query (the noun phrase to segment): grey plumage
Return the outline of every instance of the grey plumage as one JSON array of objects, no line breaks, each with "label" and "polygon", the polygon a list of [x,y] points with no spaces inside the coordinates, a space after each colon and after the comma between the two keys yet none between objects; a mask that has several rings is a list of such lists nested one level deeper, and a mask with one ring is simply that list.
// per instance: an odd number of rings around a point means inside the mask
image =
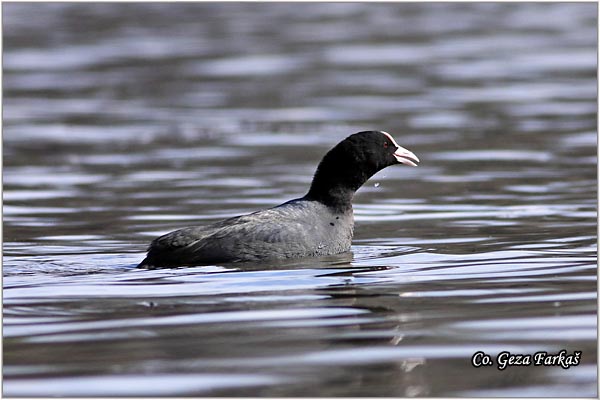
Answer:
[{"label": "grey plumage", "polygon": [[152,242],[148,250],[148,256],[139,266],[161,266],[196,265],[196,264],[294,258],[335,254],[350,250],[353,233],[353,216],[352,209],[342,213],[336,213],[326,206],[316,201],[297,199],[273,208],[246,215],[231,218],[206,226],[184,228],[159,237]]}]

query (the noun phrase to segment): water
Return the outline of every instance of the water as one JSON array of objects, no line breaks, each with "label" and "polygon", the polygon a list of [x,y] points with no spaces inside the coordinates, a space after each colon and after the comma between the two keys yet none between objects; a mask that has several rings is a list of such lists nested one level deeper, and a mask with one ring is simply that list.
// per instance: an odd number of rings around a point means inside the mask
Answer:
[{"label": "water", "polygon": [[[449,4],[67,4],[3,4],[4,40],[4,248],[4,395],[19,396],[597,396],[596,47],[596,5],[591,3]],[[384,129],[423,160],[418,168],[391,167],[374,176],[355,198],[356,231],[352,254],[272,264],[211,266],[153,271],[134,269],[152,237],[183,226],[208,223],[265,208],[304,194],[321,155],[342,138],[361,129]],[[582,351],[581,364],[570,367],[471,367],[471,356],[481,350],[494,357],[504,350],[515,354],[554,353]]]}]

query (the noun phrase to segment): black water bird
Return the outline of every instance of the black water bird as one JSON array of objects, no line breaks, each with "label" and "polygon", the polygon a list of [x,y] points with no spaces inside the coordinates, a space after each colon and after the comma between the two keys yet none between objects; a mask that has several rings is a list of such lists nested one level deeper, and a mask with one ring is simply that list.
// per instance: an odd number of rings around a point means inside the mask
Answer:
[{"label": "black water bird", "polygon": [[351,135],[339,143],[327,153],[319,164],[308,193],[303,197],[289,201],[273,208],[231,218],[206,226],[189,227],[174,231],[157,238],[150,244],[146,257],[137,267],[155,268],[284,259],[338,254],[349,250],[353,236],[354,222],[352,204],[353,194],[376,172],[395,164],[416,166],[419,160],[412,152],[398,145],[391,135],[382,131],[365,131]]}]

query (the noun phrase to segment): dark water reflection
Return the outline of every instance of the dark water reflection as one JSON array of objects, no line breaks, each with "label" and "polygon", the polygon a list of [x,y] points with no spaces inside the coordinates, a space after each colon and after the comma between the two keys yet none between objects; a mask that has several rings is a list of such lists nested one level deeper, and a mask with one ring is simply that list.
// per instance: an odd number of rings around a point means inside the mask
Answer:
[{"label": "dark water reflection", "polygon": [[[596,4],[492,4],[159,4],[3,4],[4,66],[4,237],[4,394],[15,396],[207,395],[216,396],[593,396],[597,395],[596,244]],[[319,159],[330,146],[354,131],[373,128],[387,130],[423,160],[418,168],[389,168],[372,178],[355,198],[356,230],[353,254],[267,265],[230,265],[151,271],[133,269],[152,237],[181,226],[204,223],[274,205],[304,193]],[[472,368],[470,358],[478,349],[494,356],[503,350],[523,354],[582,350],[581,365],[567,369],[555,367]]]}]

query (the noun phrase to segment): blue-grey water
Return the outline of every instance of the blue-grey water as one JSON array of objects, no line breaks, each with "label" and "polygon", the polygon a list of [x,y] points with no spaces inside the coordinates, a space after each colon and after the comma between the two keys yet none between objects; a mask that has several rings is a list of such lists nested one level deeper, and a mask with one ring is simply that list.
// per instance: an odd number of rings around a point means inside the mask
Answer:
[{"label": "blue-grey water", "polygon": [[[3,3],[3,390],[5,396],[597,396],[597,83],[597,5],[593,3],[394,3],[380,4],[356,3],[197,3]],[[134,269],[153,237],[186,225],[202,224],[272,206],[304,194],[322,154],[345,136],[363,129],[385,130],[422,159],[419,168],[391,167],[375,175],[355,196],[356,231],[352,254],[268,264],[213,266],[148,271]],[[543,351],[554,354],[581,352],[580,363],[567,369],[557,366],[472,367],[470,358],[479,350],[494,358],[503,351],[525,355]]]}]

